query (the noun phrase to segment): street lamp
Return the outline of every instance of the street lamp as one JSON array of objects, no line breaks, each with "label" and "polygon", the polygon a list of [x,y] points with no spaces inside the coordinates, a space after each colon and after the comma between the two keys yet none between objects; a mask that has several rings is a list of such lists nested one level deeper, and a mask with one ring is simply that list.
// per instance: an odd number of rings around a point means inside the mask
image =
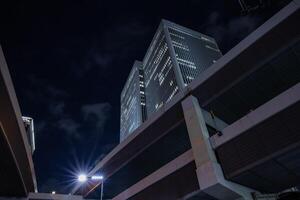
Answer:
[{"label": "street lamp", "polygon": [[87,180],[87,176],[84,174],[80,174],[78,177],[78,181],[81,182],[86,182]]},{"label": "street lamp", "polygon": [[87,181],[88,179],[95,180],[101,180],[101,187],[100,200],[103,200],[103,193],[104,181],[104,177],[101,175],[96,175],[89,177],[88,176],[84,174],[80,174],[78,177],[78,181],[82,183]]},{"label": "street lamp", "polygon": [[94,180],[103,180],[103,176],[99,176],[95,175],[96,176],[92,176],[91,179]]}]

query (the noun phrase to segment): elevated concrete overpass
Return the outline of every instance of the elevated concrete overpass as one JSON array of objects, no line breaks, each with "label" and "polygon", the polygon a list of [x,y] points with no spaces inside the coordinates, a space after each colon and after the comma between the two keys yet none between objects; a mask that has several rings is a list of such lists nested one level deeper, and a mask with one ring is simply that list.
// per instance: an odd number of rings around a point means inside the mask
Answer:
[{"label": "elevated concrete overpass", "polygon": [[[300,18],[299,8],[300,4],[298,0],[290,3],[221,58],[190,84],[184,91],[177,94],[172,100],[137,129],[134,133],[121,143],[101,161],[94,168],[88,175],[100,173],[105,176],[104,197],[114,199],[144,199],[201,199],[205,200],[218,199],[235,199],[240,198],[251,199],[251,192],[279,192],[290,187],[300,184],[299,174],[300,168],[299,144],[300,126],[298,122],[299,109],[300,55],[300,29],[297,25]],[[94,189],[101,183],[91,182],[85,185],[78,185],[73,192],[90,197],[96,197],[98,190]]]},{"label": "elevated concrete overpass", "polygon": [[24,125],[22,120],[22,116],[9,72],[1,47],[0,48],[0,181],[0,196],[26,197],[29,192],[35,192],[37,188],[36,184],[36,180],[32,158],[30,147],[27,138]]}]

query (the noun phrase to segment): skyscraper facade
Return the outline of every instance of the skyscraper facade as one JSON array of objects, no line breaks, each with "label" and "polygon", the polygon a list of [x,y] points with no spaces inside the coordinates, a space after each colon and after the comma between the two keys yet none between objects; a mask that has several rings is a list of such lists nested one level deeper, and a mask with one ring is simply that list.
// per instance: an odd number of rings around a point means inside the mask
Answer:
[{"label": "skyscraper facade", "polygon": [[34,123],[32,118],[31,117],[27,117],[23,116],[22,117],[24,124],[26,132],[30,147],[31,147],[31,152],[33,153],[35,149],[35,140],[34,127]]},{"label": "skyscraper facade", "polygon": [[121,102],[120,137],[120,141],[122,141],[140,125],[146,118],[146,105],[145,94],[144,81],[144,77],[142,69],[142,62],[138,61],[135,61],[124,87],[121,93]]},{"label": "skyscraper facade", "polygon": [[201,73],[219,59],[222,55],[215,40],[210,37],[168,21],[166,20],[162,20],[143,60],[143,66],[145,83],[145,87],[147,103],[146,107],[148,116],[155,112],[172,99],[172,97],[191,82]]}]

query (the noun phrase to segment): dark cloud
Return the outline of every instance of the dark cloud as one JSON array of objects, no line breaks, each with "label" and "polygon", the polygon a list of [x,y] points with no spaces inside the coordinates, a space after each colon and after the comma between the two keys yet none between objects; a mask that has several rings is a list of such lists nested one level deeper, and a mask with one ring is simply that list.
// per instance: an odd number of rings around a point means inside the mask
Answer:
[{"label": "dark cloud", "polygon": [[56,190],[57,186],[58,184],[59,186],[59,180],[58,180],[54,178],[50,178],[42,184],[39,188],[39,191],[48,192],[46,193],[51,193],[51,192]]},{"label": "dark cloud", "polygon": [[52,102],[54,103],[50,103],[49,108],[48,108],[50,113],[54,115],[62,115],[64,114],[64,110],[65,104],[64,102]]},{"label": "dark cloud", "polygon": [[[36,126],[36,134],[45,138],[51,136],[48,134],[43,134],[45,127],[58,129],[63,134],[59,135],[64,138],[72,144],[76,141],[82,140],[83,136],[87,142],[91,138],[100,137],[103,133],[104,127],[109,117],[109,113],[111,109],[111,105],[108,103],[104,103],[86,104],[82,106],[77,110],[72,109],[72,105],[67,104],[64,102],[68,101],[69,95],[66,91],[55,86],[47,84],[47,80],[31,75],[29,77],[30,82],[36,90],[26,90],[26,96],[33,101],[43,109],[45,115],[37,118],[35,126]],[[102,61],[98,60],[97,62],[105,62],[109,61]]]},{"label": "dark cloud", "polygon": [[67,119],[62,119],[58,120],[57,124],[58,128],[60,128],[63,132],[67,134],[69,140],[72,139],[82,139],[81,136],[82,136],[78,131],[79,126],[80,128],[80,124],[74,121],[73,119],[69,118]]},{"label": "dark cloud", "polygon": [[100,147],[100,151],[102,153],[95,156],[97,156],[92,162],[92,166],[94,166],[98,164],[113,148],[118,144],[115,143],[111,143],[103,145]]},{"label": "dark cloud", "polygon": [[230,49],[235,44],[244,38],[254,30],[258,27],[261,22],[262,19],[256,16],[236,16],[229,19],[224,18],[220,12],[216,11],[213,11],[208,17],[206,23],[205,33],[215,38],[216,40],[222,48],[226,51]]},{"label": "dark cloud", "polygon": [[107,54],[100,54],[94,53],[92,57],[93,59],[93,60],[97,66],[105,68],[113,61],[113,57],[109,54],[105,53]]},{"label": "dark cloud", "polygon": [[48,93],[52,98],[63,97],[67,97],[68,95],[69,94],[65,91],[56,87],[49,85],[46,87],[46,89]]},{"label": "dark cloud", "polygon": [[90,49],[89,49],[87,53],[85,58],[84,58],[82,67],[78,70],[76,74],[80,77],[94,68],[100,69],[100,70],[108,68],[115,58],[115,55],[108,52],[99,47],[94,47]]},{"label": "dark cloud", "polygon": [[53,84],[49,84],[49,82],[47,79],[38,77],[38,76],[33,74],[29,74],[25,77],[27,77],[26,82],[22,85],[26,88],[22,90],[22,92],[26,98],[30,103],[34,103],[36,105],[42,105],[48,107],[49,105],[49,110],[50,110],[55,106],[58,104],[62,103],[63,99],[64,99],[70,96],[69,95],[66,91],[58,87]]},{"label": "dark cloud", "polygon": [[81,108],[82,116],[82,121],[77,120],[71,117],[71,115],[64,110],[64,103],[58,103],[51,112],[58,116],[57,122],[56,123],[58,128],[62,130],[68,137],[68,141],[73,139],[78,140],[85,138],[87,140],[96,135],[99,136],[103,134],[103,131],[107,121],[109,118],[109,113],[111,109],[111,105],[108,103],[100,103],[83,105]]},{"label": "dark cloud", "polygon": [[100,135],[104,128],[104,126],[105,124],[108,119],[110,114],[109,113],[111,109],[111,105],[110,104],[106,102],[107,103],[100,103],[83,105],[81,108],[82,114],[83,112],[83,117],[85,121],[89,121],[93,123],[96,127],[98,132],[101,132],[99,133]]},{"label": "dark cloud", "polygon": [[[148,33],[151,29],[147,24],[142,23],[136,19],[135,19],[109,27],[103,31],[101,37],[97,36],[91,40],[90,47],[86,50],[83,58],[81,61],[80,65],[75,64],[72,70],[77,77],[81,78],[95,68],[102,72],[108,69],[118,61],[125,59],[131,54],[130,50],[137,48],[138,43],[134,42],[139,38],[143,38],[144,35]],[[114,65],[117,67],[121,67],[122,66]],[[114,38],[112,42],[111,38]]]},{"label": "dark cloud", "polygon": [[38,121],[34,121],[34,127],[35,133],[39,133],[43,131],[47,124],[46,121],[40,120],[36,120]]}]

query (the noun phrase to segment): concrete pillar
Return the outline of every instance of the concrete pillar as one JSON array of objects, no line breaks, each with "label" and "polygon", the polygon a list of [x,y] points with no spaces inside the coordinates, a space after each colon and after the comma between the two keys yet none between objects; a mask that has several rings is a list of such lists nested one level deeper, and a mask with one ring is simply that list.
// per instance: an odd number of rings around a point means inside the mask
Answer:
[{"label": "concrete pillar", "polygon": [[197,169],[196,169],[200,190],[218,199],[223,200],[230,200],[239,199],[252,200],[251,192],[255,191],[235,183],[225,180],[222,169],[216,159],[215,154],[209,141],[209,135],[203,115],[197,99],[193,96],[189,96],[184,100],[182,102],[182,106],[185,120],[187,127],[188,132]]}]

